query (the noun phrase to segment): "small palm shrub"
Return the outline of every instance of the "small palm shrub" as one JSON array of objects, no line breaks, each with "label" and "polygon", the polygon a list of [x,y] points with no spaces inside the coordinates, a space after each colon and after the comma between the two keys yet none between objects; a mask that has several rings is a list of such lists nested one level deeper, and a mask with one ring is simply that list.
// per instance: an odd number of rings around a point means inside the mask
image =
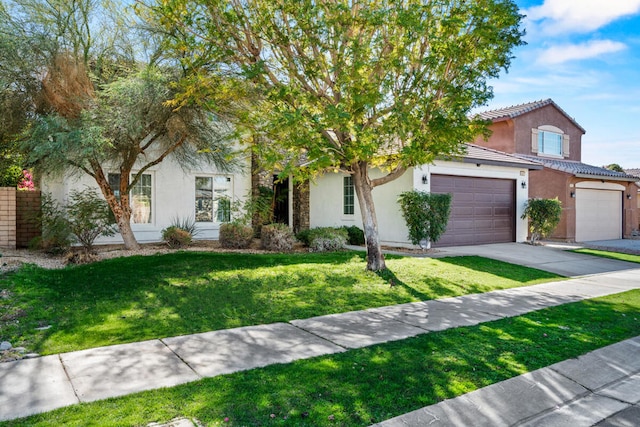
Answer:
[{"label": "small palm shrub", "polygon": [[162,230],[162,239],[167,243],[170,248],[177,249],[182,248],[187,246],[191,243],[192,239],[192,235],[188,231],[173,225]]},{"label": "small palm shrub", "polygon": [[261,244],[264,249],[272,251],[287,252],[292,250],[296,241],[294,234],[286,224],[275,223],[263,226],[261,232]]},{"label": "small palm shrub", "polygon": [[222,247],[232,249],[244,249],[249,247],[252,243],[254,231],[251,227],[241,222],[233,221],[234,222],[224,223],[220,226],[219,235],[219,240]]}]

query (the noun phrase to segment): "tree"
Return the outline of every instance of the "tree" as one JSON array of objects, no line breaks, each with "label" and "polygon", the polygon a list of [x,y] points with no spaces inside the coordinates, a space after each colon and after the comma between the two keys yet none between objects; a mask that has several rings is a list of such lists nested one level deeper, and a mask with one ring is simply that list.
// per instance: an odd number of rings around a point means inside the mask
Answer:
[{"label": "tree", "polygon": [[[173,86],[178,79],[174,72],[147,66],[135,74],[120,78],[102,87],[90,100],[92,106],[79,108],[78,117],[68,117],[52,114],[41,117],[31,129],[29,137],[25,142],[25,148],[30,154],[28,159],[51,173],[62,172],[84,172],[95,180],[112,211],[126,247],[131,250],[138,246],[130,225],[132,213],[131,191],[149,168],[160,163],[171,154],[183,166],[205,161],[214,164],[223,171],[233,166],[231,144],[227,144],[223,133],[224,127],[210,114],[198,108],[185,107],[176,109],[166,104],[173,99]],[[108,175],[109,170],[116,171],[117,184],[114,189]]]},{"label": "tree", "polygon": [[[486,123],[468,116],[472,109],[485,104],[493,95],[486,79],[497,77],[501,69],[509,66],[513,47],[521,45],[520,16],[511,0],[428,1],[410,0],[336,0],[291,2],[286,0],[175,0],[159,2],[149,8],[166,28],[180,28],[185,37],[173,40],[176,51],[198,51],[196,66],[221,68],[247,78],[263,98],[250,118],[252,131],[271,143],[258,145],[262,158],[281,167],[282,173],[300,180],[330,170],[339,170],[352,176],[361,211],[367,248],[367,269],[380,270],[386,268],[380,246],[372,190],[401,176],[409,167],[430,162],[437,157],[460,153],[463,144],[486,130]],[[301,155],[307,160],[305,169],[298,167]],[[384,173],[374,178],[370,173],[375,167]],[[207,91],[204,85],[195,90]]]},{"label": "tree", "polygon": [[[35,106],[31,124],[23,132],[22,148],[28,155],[27,161],[48,174],[86,173],[95,180],[114,215],[126,248],[135,249],[138,245],[130,225],[132,212],[130,194],[147,169],[158,164],[170,155],[182,165],[204,162],[214,163],[221,170],[232,168],[231,146],[224,137],[227,132],[221,121],[202,105],[184,103],[178,106],[173,102],[178,89],[189,76],[189,71],[170,58],[163,58],[158,47],[147,42],[157,38],[156,34],[141,39],[137,26],[131,27],[132,15],[123,3],[106,0],[20,0],[7,6],[13,28],[20,28],[22,32],[13,32],[12,37],[23,36],[37,54],[26,74],[38,77],[38,92],[31,95]],[[118,171],[114,189],[109,181],[109,171]]]},{"label": "tree", "polygon": [[603,166],[607,169],[614,171],[623,173],[625,172],[623,168],[618,164],[617,163],[613,163],[606,166]]}]

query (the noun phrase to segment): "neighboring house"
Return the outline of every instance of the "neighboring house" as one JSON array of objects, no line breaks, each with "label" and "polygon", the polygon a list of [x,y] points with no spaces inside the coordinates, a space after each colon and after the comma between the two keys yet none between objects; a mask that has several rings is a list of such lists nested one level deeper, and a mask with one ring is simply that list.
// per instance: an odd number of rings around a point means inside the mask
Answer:
[{"label": "neighboring house", "polygon": [[558,198],[562,203],[563,211],[560,223],[551,238],[577,242],[597,240],[616,239],[630,236],[638,226],[637,177],[582,163],[581,158],[581,137],[586,131],[551,99],[538,101],[480,113],[481,117],[491,121],[492,135],[486,140],[478,137],[476,144],[505,152],[542,165],[543,169],[530,172],[529,198]]},{"label": "neighboring house", "polygon": [[[188,219],[195,220],[198,231],[197,239],[218,239],[220,223],[229,221],[232,203],[244,200],[251,188],[251,178],[246,165],[244,173],[225,173],[217,171],[213,165],[193,165],[188,169],[183,168],[169,156],[162,162],[146,171],[139,182],[132,191],[132,229],[139,243],[162,241],[160,232],[177,220]],[[82,174],[53,179],[47,178],[43,179],[42,191],[51,193],[55,200],[65,201],[72,190],[82,190],[88,186],[99,190],[94,180],[86,174]],[[96,240],[97,244],[122,243],[121,235],[117,234],[112,237],[102,237]],[[115,190],[119,177],[118,170],[110,171],[105,167],[109,179]]]},{"label": "neighboring house", "polygon": [[[375,188],[373,192],[381,244],[393,246],[412,246],[408,237],[408,231],[396,200],[401,192],[413,190],[452,194],[452,211],[446,232],[434,246],[446,246],[525,241],[527,237],[527,221],[520,219],[528,196],[527,191],[530,170],[537,170],[543,168],[536,163],[490,149],[468,144],[465,155],[459,159],[437,160],[433,164],[409,169],[405,174],[396,180]],[[308,203],[297,207],[303,211],[308,207],[310,227],[362,225],[360,212],[351,177],[341,173],[327,173],[308,186]]]},{"label": "neighboring house", "polygon": [[634,176],[639,179],[639,181],[636,181],[637,198],[638,220],[636,231],[635,235],[640,235],[640,172],[640,168],[634,168],[632,169],[624,169],[625,173],[629,175]]}]

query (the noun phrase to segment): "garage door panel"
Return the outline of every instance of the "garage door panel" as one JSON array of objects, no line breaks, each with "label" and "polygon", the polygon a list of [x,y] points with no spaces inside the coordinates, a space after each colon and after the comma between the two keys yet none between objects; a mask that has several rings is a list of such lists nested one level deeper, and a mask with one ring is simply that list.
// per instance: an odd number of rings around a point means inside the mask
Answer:
[{"label": "garage door panel", "polygon": [[591,189],[579,189],[576,189],[576,241],[582,242],[586,241],[618,239],[622,238],[622,191]]},{"label": "garage door panel", "polygon": [[431,192],[436,193],[453,193],[451,213],[446,231],[435,246],[447,246],[480,244],[506,242],[513,242],[515,238],[515,180],[508,180],[440,175],[431,175]]}]

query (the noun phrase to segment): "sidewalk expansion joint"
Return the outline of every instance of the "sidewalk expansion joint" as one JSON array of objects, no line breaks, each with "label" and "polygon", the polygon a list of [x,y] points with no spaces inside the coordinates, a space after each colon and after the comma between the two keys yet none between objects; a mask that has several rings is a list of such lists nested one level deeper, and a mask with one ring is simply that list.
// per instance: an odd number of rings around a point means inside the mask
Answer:
[{"label": "sidewalk expansion joint", "polygon": [[341,345],[329,339],[311,331],[293,324],[294,323],[288,322],[286,323],[297,329],[303,332],[316,337],[322,340],[344,349],[346,351],[351,350],[351,348]]},{"label": "sidewalk expansion joint", "polygon": [[163,339],[162,338],[158,340],[173,354],[183,363],[200,379],[205,378],[197,372],[190,364],[177,353],[169,346],[165,343]]},{"label": "sidewalk expansion joint", "polygon": [[57,354],[58,360],[59,360],[64,372],[66,377],[70,384],[74,394],[75,398],[76,398],[78,403],[82,402],[79,396],[75,386],[67,370],[67,368],[63,360],[62,359],[61,354]]}]

